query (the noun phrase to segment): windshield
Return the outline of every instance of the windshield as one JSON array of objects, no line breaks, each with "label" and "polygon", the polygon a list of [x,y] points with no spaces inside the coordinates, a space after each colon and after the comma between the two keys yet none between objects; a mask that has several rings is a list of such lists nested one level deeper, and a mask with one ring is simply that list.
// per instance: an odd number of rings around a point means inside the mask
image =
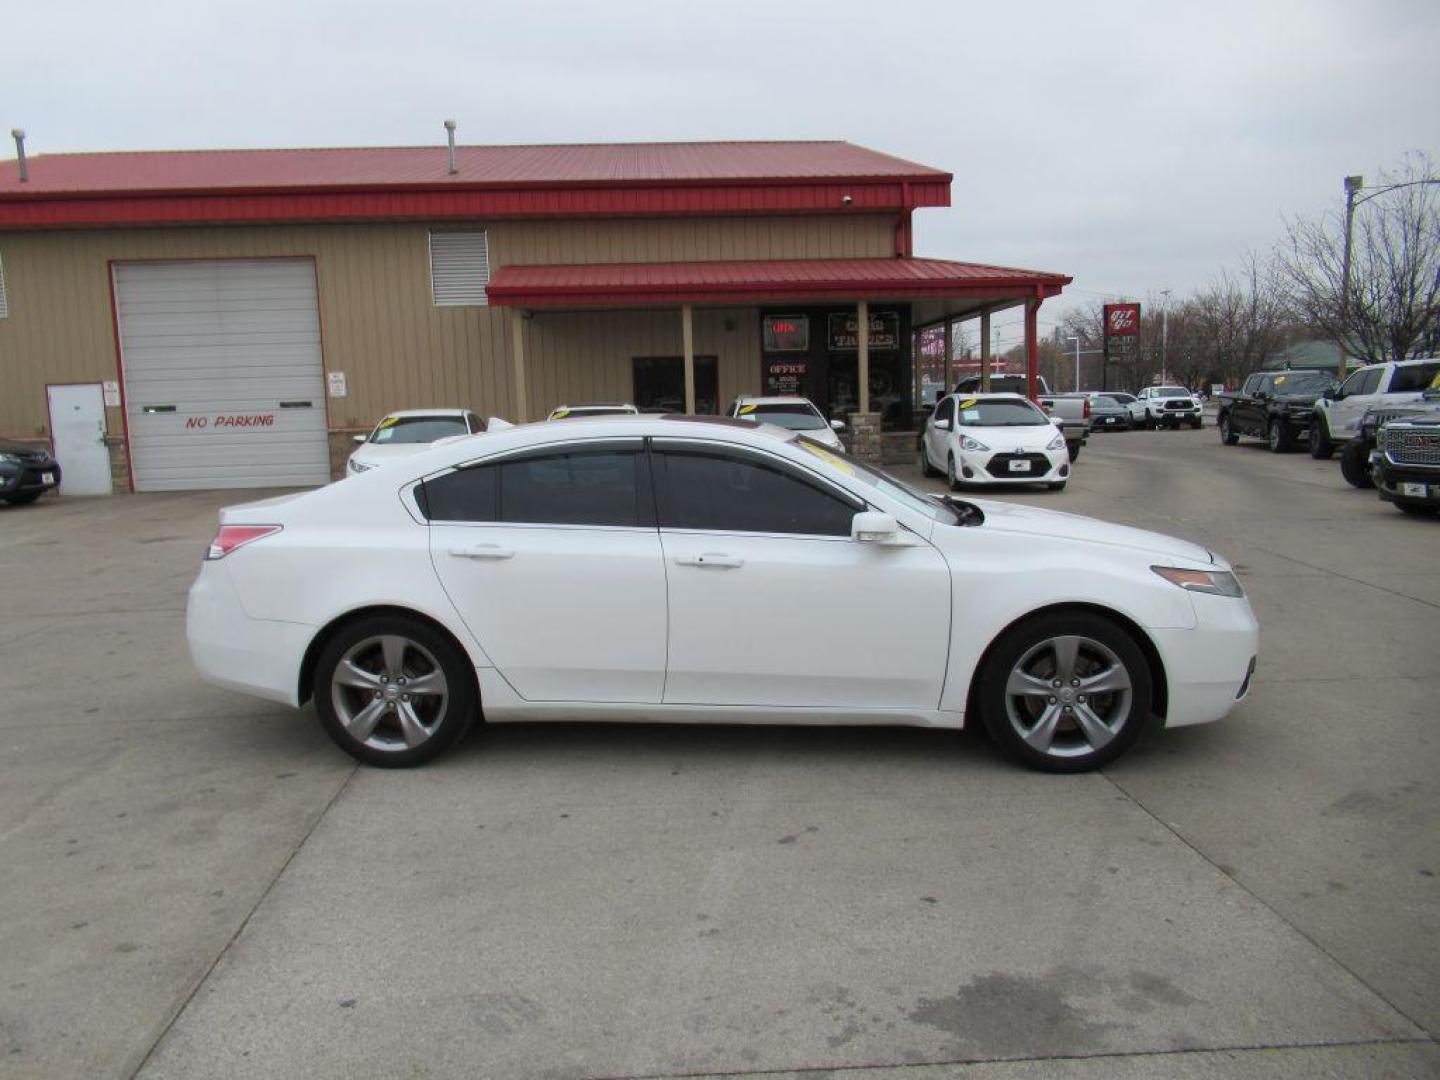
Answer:
[{"label": "windshield", "polygon": [[824,428],[828,425],[823,417],[812,407],[796,403],[753,403],[741,405],[737,413],[739,419],[775,424],[793,431],[806,431]]},{"label": "windshield", "polygon": [[370,437],[369,442],[380,444],[405,444],[428,443],[450,436],[469,434],[469,429],[463,417],[416,416],[412,417],[389,417],[381,421]]},{"label": "windshield", "polygon": [[1275,394],[1312,394],[1317,396],[1335,384],[1334,378],[1326,374],[1315,372],[1300,372],[1276,375],[1272,383]]},{"label": "windshield", "polygon": [[803,436],[793,437],[795,444],[848,476],[863,482],[903,505],[935,521],[948,525],[961,524],[966,515],[952,506],[920,493],[894,477],[862,464],[842,451],[831,449]]},{"label": "windshield", "polygon": [[1186,397],[1191,396],[1188,390],[1178,387],[1160,387],[1155,390],[1155,396],[1163,398],[1176,397]]},{"label": "windshield", "polygon": [[1000,427],[1017,426],[1039,426],[1051,424],[1050,419],[1039,409],[1027,401],[1015,399],[990,399],[986,400],[962,399],[957,402],[960,426]]}]

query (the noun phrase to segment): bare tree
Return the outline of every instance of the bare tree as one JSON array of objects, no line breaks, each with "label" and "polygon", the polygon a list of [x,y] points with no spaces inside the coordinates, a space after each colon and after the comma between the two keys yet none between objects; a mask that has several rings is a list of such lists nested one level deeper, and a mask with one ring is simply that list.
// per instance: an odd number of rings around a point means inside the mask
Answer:
[{"label": "bare tree", "polygon": [[1213,283],[1185,303],[1185,322],[1192,324],[1195,340],[1191,366],[1196,382],[1234,382],[1265,364],[1301,333],[1274,264],[1263,263],[1254,253],[1248,253],[1237,272],[1225,270]]},{"label": "bare tree", "polygon": [[1333,212],[1315,220],[1298,218],[1287,224],[1287,235],[1276,250],[1276,263],[1289,297],[1302,317],[1348,353],[1369,362],[1412,357],[1433,343],[1435,325],[1440,316],[1440,196],[1435,168],[1428,154],[1412,152],[1395,172],[1382,174],[1381,187],[1395,187],[1357,202],[1347,305],[1342,286],[1344,271],[1344,214]]}]

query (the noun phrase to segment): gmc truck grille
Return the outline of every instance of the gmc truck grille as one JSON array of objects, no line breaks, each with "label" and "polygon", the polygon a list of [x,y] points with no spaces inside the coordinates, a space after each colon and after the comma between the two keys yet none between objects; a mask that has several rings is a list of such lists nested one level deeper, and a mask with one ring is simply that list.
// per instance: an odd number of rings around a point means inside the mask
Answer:
[{"label": "gmc truck grille", "polygon": [[1428,431],[1402,428],[1398,430],[1388,429],[1384,432],[1384,452],[1389,459],[1397,464],[1440,466],[1440,430]]}]

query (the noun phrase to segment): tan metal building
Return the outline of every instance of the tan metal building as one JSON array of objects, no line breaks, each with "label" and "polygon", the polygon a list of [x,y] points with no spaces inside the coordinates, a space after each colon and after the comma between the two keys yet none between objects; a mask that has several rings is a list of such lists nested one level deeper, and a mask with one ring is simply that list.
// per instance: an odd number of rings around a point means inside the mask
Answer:
[{"label": "tan metal building", "polygon": [[[634,401],[640,408],[716,412],[740,393],[799,392],[851,425],[863,451],[876,454],[879,428],[903,433],[913,424],[912,334],[921,327],[1025,305],[1033,345],[1035,309],[1070,281],[1061,275],[913,257],[912,211],[949,203],[950,174],[841,142],[435,148],[50,155],[0,163],[0,437],[50,443],[63,467],[90,452],[107,454],[114,491],[304,485],[338,475],[353,436],[395,408],[459,406],[517,421],[538,419],[559,402]],[[85,426],[57,424],[57,409],[94,412],[93,452],[71,434]]]}]

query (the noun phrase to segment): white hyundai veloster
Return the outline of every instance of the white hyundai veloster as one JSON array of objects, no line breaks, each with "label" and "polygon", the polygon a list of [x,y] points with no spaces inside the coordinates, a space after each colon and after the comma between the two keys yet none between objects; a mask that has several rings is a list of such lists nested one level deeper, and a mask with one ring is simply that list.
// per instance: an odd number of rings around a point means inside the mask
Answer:
[{"label": "white hyundai veloster", "polygon": [[436,446],[412,458],[313,491],[227,508],[188,600],[188,642],[200,674],[219,684],[298,707],[312,699],[327,731],[350,755],[379,766],[417,765],[454,744],[477,717],[490,722],[586,719],[685,723],[898,724],[954,729],[977,720],[1011,756],[1054,772],[1094,768],[1119,756],[1151,723],[1173,727],[1222,718],[1248,691],[1258,639],[1252,610],[1228,564],[1201,546],[1162,535],[1034,508],[929,497],[795,433],[769,425],[684,417],[615,417],[509,428]]}]

